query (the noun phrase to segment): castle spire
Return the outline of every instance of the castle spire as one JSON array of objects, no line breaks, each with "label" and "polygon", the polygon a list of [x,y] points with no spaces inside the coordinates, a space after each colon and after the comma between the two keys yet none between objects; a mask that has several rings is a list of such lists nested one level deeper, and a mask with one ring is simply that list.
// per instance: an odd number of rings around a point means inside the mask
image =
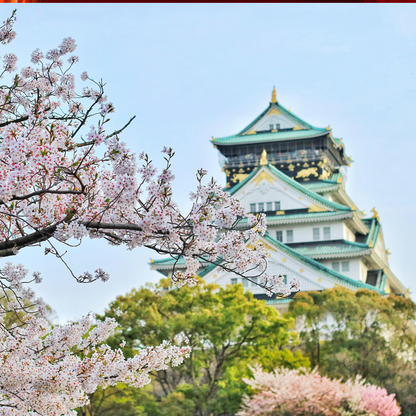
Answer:
[{"label": "castle spire", "polygon": [[276,92],[275,87],[273,87],[272,96],[271,103],[277,103]]}]

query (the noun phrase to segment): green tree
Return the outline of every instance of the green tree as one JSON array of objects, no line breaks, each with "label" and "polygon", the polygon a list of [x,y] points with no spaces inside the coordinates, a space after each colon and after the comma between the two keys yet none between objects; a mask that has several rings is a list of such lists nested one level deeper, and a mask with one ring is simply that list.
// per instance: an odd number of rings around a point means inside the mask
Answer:
[{"label": "green tree", "polygon": [[348,379],[360,374],[369,382],[386,388],[391,393],[395,393],[405,415],[416,415],[416,401],[411,390],[416,381],[415,362],[416,328],[414,324],[416,309],[416,305],[409,299],[393,295],[384,297],[375,291],[361,289],[355,292],[338,287],[320,292],[297,293],[290,305],[286,317],[294,317],[297,321],[297,325],[306,355],[310,358],[312,367],[318,366],[320,373],[333,377]]},{"label": "green tree", "polygon": [[90,403],[82,408],[77,409],[78,416],[105,416],[109,415],[128,416],[133,416],[146,415],[145,408],[150,411],[152,406],[156,406],[156,399],[150,394],[151,390],[150,386],[140,389],[132,388],[120,383],[113,387],[109,387],[105,389],[99,388],[93,393],[89,395]]},{"label": "green tree", "polygon": [[265,301],[255,299],[251,293],[245,292],[242,285],[229,285],[225,289],[213,284],[201,283],[194,287],[184,287],[179,290],[171,288],[168,280],[162,280],[155,288],[148,287],[135,290],[124,296],[119,296],[111,304],[106,316],[116,316],[118,308],[124,312],[122,316],[117,318],[120,324],[120,332],[109,342],[116,346],[125,340],[124,354],[132,356],[142,346],[158,345],[164,340],[172,340],[179,332],[187,337],[192,347],[191,356],[179,367],[154,373],[153,394],[157,401],[156,409],[153,402],[143,402],[144,413],[154,416],[166,416],[178,413],[178,416],[204,416],[234,413],[239,409],[243,394],[249,391],[242,378],[249,375],[248,364],[261,363],[266,370],[281,366],[296,368],[309,365],[309,361],[296,349],[298,335],[293,331],[294,319],[281,317],[275,309],[266,305]]}]

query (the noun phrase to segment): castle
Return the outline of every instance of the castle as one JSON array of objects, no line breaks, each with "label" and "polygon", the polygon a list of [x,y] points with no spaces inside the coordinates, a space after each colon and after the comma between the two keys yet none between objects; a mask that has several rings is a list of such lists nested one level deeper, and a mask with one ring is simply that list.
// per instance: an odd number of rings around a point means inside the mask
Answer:
[{"label": "castle", "polygon": [[[388,261],[389,253],[385,246],[382,228],[377,210],[373,209],[371,217],[365,217],[365,213],[359,210],[346,192],[345,173],[353,160],[347,155],[342,139],[334,137],[331,127],[317,128],[301,119],[280,104],[273,89],[272,98],[267,108],[245,128],[235,135],[212,138],[213,145],[219,151],[222,167],[227,179],[226,189],[241,202],[248,212],[266,214],[268,231],[261,241],[269,251],[268,274],[282,274],[287,285],[293,276],[299,280],[301,291],[322,290],[339,285],[353,290],[368,288],[384,294],[393,293],[408,297],[408,291],[390,269]],[[276,305],[289,302],[291,299],[269,299],[262,289],[244,279],[213,266],[200,268],[199,274],[207,281],[221,285],[241,283],[257,297],[267,299],[267,303]],[[167,276],[172,272],[173,259],[151,260],[151,267]],[[184,261],[178,260],[176,267],[185,267]]]}]

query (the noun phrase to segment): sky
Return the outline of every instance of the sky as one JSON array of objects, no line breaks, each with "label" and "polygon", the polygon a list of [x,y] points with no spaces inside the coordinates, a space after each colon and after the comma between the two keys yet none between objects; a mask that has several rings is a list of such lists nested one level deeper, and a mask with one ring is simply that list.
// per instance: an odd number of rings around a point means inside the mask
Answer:
[{"label": "sky", "polygon": [[[118,129],[135,114],[137,118],[122,135],[123,139],[136,154],[146,151],[160,168],[163,164],[162,147],[171,146],[177,152],[172,165],[175,175],[174,198],[184,210],[190,207],[188,193],[196,188],[195,171],[202,167],[224,186],[226,178],[220,169],[217,152],[208,140],[237,133],[267,107],[275,85],[279,103],[315,127],[331,126],[336,137],[342,137],[348,154],[355,160],[348,172],[347,191],[359,209],[371,215],[370,210],[375,206],[380,216],[387,248],[391,249],[390,268],[406,286],[416,295],[416,283],[413,260],[416,250],[415,192],[416,160],[415,128],[416,56],[416,8],[411,4],[46,4],[33,4],[2,4],[2,21],[17,7],[16,39],[2,51],[18,54],[20,66],[29,64],[30,54],[36,47],[45,52],[59,45],[64,37],[73,36],[78,46],[75,53],[80,59],[75,71],[81,88],[80,72],[87,71],[91,77],[106,81],[106,91],[116,110],[108,130]],[[93,240],[67,252],[65,259],[77,275],[100,267],[110,273],[110,281],[85,284],[76,283],[59,260],[43,254],[44,248],[23,249],[12,261],[22,263],[31,271],[40,270],[45,280],[35,289],[54,310],[62,323],[69,319],[77,319],[91,311],[101,313],[114,298],[148,282],[157,282],[161,275],[149,268],[148,261],[159,256],[145,248],[128,251],[123,247],[110,247],[103,241]]]}]

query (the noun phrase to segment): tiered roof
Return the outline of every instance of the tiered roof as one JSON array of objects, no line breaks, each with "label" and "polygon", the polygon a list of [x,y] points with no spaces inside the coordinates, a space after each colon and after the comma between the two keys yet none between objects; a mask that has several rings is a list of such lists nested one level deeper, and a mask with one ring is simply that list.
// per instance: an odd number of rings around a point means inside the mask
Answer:
[{"label": "tiered roof", "polygon": [[[375,290],[381,293],[385,292],[373,286],[345,276],[337,272],[332,270],[315,260],[300,253],[295,249],[274,239],[268,234],[268,233],[262,238],[272,246],[276,247],[287,255],[297,260],[306,266],[311,268],[324,276],[329,278],[337,283],[353,289],[364,288]],[[150,264],[154,268],[159,271],[165,268],[172,268],[174,264],[184,267],[185,263],[182,257],[178,260],[177,258],[168,258],[170,259],[152,260]],[[202,277],[206,276],[206,275],[218,266],[212,264],[204,266],[198,271],[198,275]]]},{"label": "tiered roof", "polygon": [[351,278],[345,276],[337,272],[330,269],[317,261],[314,260],[299,253],[287,245],[276,240],[271,237],[270,235],[266,234],[265,238],[267,242],[277,247],[288,255],[293,257],[302,263],[311,268],[328,277],[338,283],[341,283],[348,287],[356,289],[361,288],[365,288],[377,291],[381,293],[385,292],[373,286]]},{"label": "tiered roof", "polygon": [[[336,148],[340,150],[344,163],[348,165],[352,162],[352,158],[345,155],[345,148],[341,138],[334,137],[330,126],[323,128],[316,127],[308,123],[285,108],[276,99],[276,93],[274,88],[272,99],[268,107],[254,120],[251,123],[238,133],[230,136],[212,138],[211,142],[215,145],[220,146],[261,143],[284,141],[306,139],[328,135]],[[294,124],[294,128],[260,132],[253,130],[253,127],[264,117],[273,113],[280,114],[290,121]]]},{"label": "tiered roof", "polygon": [[[376,211],[373,218],[364,218],[364,213],[357,210],[345,190],[344,178],[341,172],[337,171],[327,178],[299,183],[275,167],[267,161],[267,154],[264,149],[260,166],[253,168],[246,178],[233,187],[224,189],[240,198],[243,197],[244,191],[238,192],[251,182],[257,180],[256,176],[264,178],[270,175],[283,183],[288,187],[310,200],[308,208],[276,212],[276,215],[267,215],[268,225],[344,220],[347,225],[353,227],[358,233],[357,241],[338,240],[285,244],[274,239],[268,233],[263,237],[264,245],[278,248],[282,252],[331,280],[336,284],[341,284],[352,289],[365,288],[384,293],[386,278],[388,278],[390,287],[394,287],[396,292],[405,294],[406,290],[389,268],[386,260],[381,260],[379,246],[375,247],[381,232],[381,226]],[[352,160],[345,155],[345,149],[342,140],[334,137],[330,128],[317,128],[302,120],[277,102],[274,89],[271,103],[260,115],[241,131],[235,135],[212,139],[214,145],[222,146],[304,139],[328,135],[338,150],[345,164],[349,164]],[[382,274],[381,284],[379,288],[345,276],[328,268],[317,260],[358,257],[365,256],[372,266],[372,270],[380,270]],[[265,122],[260,119],[272,113],[281,114],[289,120],[294,127],[278,130],[257,132],[252,128],[256,125],[263,127]],[[158,260],[151,260],[151,267],[164,274],[175,266],[183,269],[186,265],[183,258],[170,258]],[[198,273],[203,278],[218,266],[207,263],[202,265]],[[338,202],[324,198],[323,194],[330,193]],[[289,302],[289,299],[275,300],[267,302]],[[240,225],[246,225],[247,220],[241,220]]]},{"label": "tiered roof", "polygon": [[304,182],[302,185],[306,188],[312,191],[319,193],[328,192],[339,189],[342,185],[343,177],[342,173],[338,172],[333,174],[327,179],[322,179],[317,181],[309,182]]},{"label": "tiered roof", "polygon": [[[351,208],[328,200],[317,193],[310,190],[295,180],[291,178],[270,164],[264,166],[268,171],[289,186],[308,197],[317,202],[331,209],[338,211],[351,211]],[[251,173],[242,181],[232,188],[227,190],[232,194],[233,194],[241,188],[253,178],[263,166],[260,166],[253,169]]]},{"label": "tiered roof", "polygon": [[337,257],[353,257],[369,255],[371,250],[368,244],[351,242],[346,240],[340,240],[336,241],[332,240],[333,241],[324,241],[313,243],[299,243],[289,244],[289,246],[299,254],[315,259],[325,259]]}]

